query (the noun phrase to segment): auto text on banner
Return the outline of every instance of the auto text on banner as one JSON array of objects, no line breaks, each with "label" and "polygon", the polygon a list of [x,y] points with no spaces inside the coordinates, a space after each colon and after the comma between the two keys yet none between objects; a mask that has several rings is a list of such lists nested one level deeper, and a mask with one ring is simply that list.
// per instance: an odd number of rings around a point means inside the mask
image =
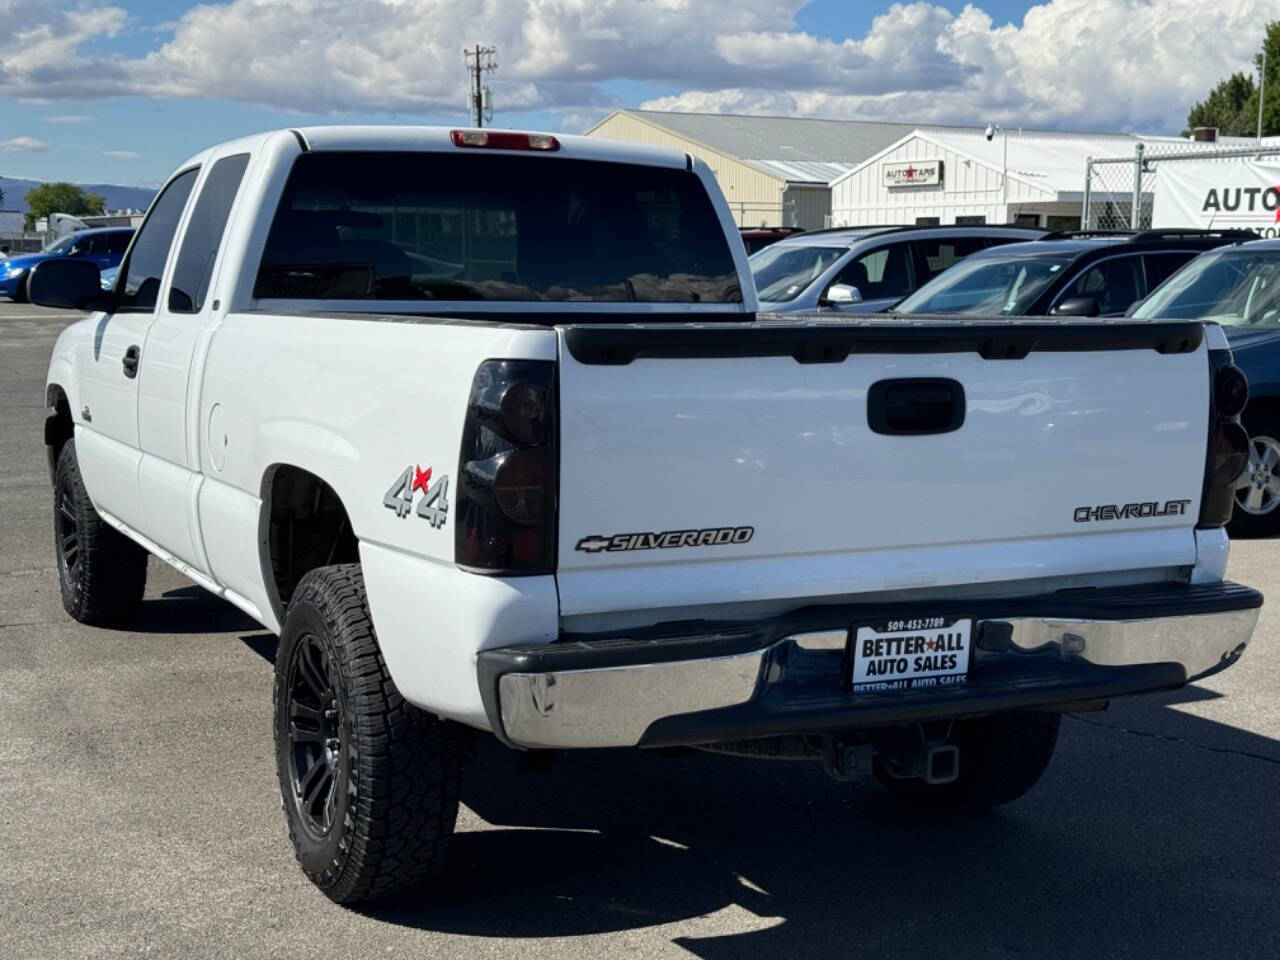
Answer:
[{"label": "auto text on banner", "polygon": [[1249,229],[1264,237],[1280,236],[1280,162],[1199,161],[1160,164],[1157,171],[1152,222],[1153,228]]}]

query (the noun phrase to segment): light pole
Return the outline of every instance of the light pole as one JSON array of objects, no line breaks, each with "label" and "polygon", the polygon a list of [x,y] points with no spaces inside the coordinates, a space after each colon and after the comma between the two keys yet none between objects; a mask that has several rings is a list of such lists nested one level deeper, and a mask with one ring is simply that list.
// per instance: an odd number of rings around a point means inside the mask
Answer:
[{"label": "light pole", "polygon": [[1008,166],[1008,131],[1000,124],[988,124],[985,131],[985,137],[990,142],[998,131],[1002,135],[1003,147],[1002,192],[1002,203],[1005,208],[1005,219],[1008,220],[1008,193],[1007,188]]},{"label": "light pole", "polygon": [[1260,145],[1262,138],[1263,107],[1265,92],[1266,66],[1266,50],[1264,45],[1261,55],[1261,62],[1259,92],[1259,105],[1257,125],[1257,140]]}]

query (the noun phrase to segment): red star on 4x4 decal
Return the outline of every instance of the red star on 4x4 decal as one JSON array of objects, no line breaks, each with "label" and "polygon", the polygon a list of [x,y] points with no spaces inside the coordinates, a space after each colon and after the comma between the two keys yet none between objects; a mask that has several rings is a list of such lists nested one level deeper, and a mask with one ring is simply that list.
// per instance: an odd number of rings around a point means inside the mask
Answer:
[{"label": "red star on 4x4 decal", "polygon": [[414,473],[414,477],[410,488],[411,492],[421,489],[424,493],[428,490],[428,486],[433,469],[429,467],[424,471],[415,464]]}]

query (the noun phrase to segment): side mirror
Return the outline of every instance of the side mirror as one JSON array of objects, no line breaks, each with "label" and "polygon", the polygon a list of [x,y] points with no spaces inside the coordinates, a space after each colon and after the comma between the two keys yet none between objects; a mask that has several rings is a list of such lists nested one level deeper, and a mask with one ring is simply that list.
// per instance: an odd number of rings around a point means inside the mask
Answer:
[{"label": "side mirror", "polygon": [[1097,317],[1101,311],[1098,301],[1091,297],[1073,297],[1064,300],[1050,311],[1052,316],[1082,317]]},{"label": "side mirror", "polygon": [[64,309],[95,310],[107,309],[114,302],[114,297],[102,289],[99,267],[89,260],[51,259],[38,263],[32,268],[27,281],[28,298],[37,305]]},{"label": "side mirror", "polygon": [[830,286],[823,297],[819,300],[820,305],[837,305],[859,303],[863,298],[859,289],[855,286],[836,283]]}]

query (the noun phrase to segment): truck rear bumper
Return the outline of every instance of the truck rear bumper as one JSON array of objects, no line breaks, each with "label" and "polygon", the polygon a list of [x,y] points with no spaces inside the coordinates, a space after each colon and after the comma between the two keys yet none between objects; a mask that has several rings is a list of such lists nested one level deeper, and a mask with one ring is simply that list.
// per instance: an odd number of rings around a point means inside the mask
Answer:
[{"label": "truck rear bumper", "polygon": [[[1177,687],[1231,665],[1239,658],[1253,633],[1263,595],[1239,584],[1196,585],[1165,583],[1150,586],[1070,591],[1031,597],[956,603],[939,602],[809,608],[767,622],[662,626],[621,636],[563,637],[554,643],[482,650],[478,658],[479,683],[492,730],[509,745],[534,748],[649,747],[729,741],[785,734],[845,730],[1026,709],[1061,709],[1076,703]],[[906,616],[957,615],[974,616],[974,640],[967,682],[948,687],[852,693],[845,684],[846,641],[851,627]]]}]

